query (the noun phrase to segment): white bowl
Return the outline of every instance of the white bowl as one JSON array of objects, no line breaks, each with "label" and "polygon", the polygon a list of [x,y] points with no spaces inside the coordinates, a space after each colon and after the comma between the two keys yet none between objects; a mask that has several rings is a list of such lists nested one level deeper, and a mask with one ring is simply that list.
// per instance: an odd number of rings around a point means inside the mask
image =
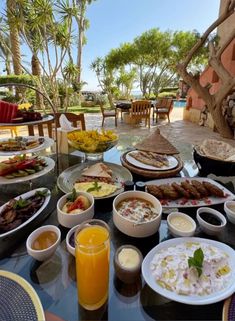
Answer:
[{"label": "white bowl", "polygon": [[75,247],[72,246],[69,242],[70,238],[73,233],[75,233],[76,229],[80,226],[80,224],[75,226],[69,230],[66,236],[66,245],[68,252],[74,256],[75,256]]},{"label": "white bowl", "polygon": [[88,198],[91,204],[89,208],[78,214],[69,214],[62,211],[63,206],[66,202],[67,198],[71,193],[66,194],[59,199],[57,203],[57,217],[60,224],[65,227],[70,228],[71,228],[89,219],[92,219],[94,215],[94,198],[90,193],[84,192],[78,192],[78,195],[82,195]]},{"label": "white bowl", "polygon": [[235,201],[226,201],[224,204],[224,210],[226,214],[229,221],[233,224],[235,224],[235,209],[234,210],[234,211],[228,207],[230,206],[228,205],[233,205],[234,207],[235,208]]},{"label": "white bowl", "polygon": [[[180,212],[173,212],[169,214],[167,218],[167,222],[170,233],[175,237],[182,236],[182,237],[186,237],[193,236],[195,232],[196,228],[196,224],[194,220],[188,215]],[[192,224],[192,226],[191,228],[185,227],[184,231],[183,229],[178,227],[171,222],[172,218],[176,218],[176,217],[180,218],[182,221],[181,228],[183,224],[183,219],[186,223],[187,221]]]},{"label": "white bowl", "polygon": [[[61,238],[61,233],[58,227],[57,227],[53,225],[47,225],[38,228],[29,235],[26,242],[26,246],[28,254],[34,258],[39,261],[44,261],[48,259],[53,255],[57,248],[60,242]],[[43,232],[45,232],[46,231],[52,231],[56,233],[57,235],[57,241],[52,245],[46,249],[42,250],[36,250],[32,249],[32,244],[37,237]]]},{"label": "white bowl", "polygon": [[[152,195],[148,193],[140,191],[128,191],[120,194],[114,199],[113,204],[113,221],[115,225],[120,231],[129,236],[140,238],[147,237],[152,235],[158,231],[160,225],[162,213],[162,207],[158,199]],[[124,217],[118,213],[117,208],[116,208],[119,203],[128,198],[139,198],[151,202],[154,207],[159,213],[157,217],[147,222],[135,223],[134,221]]]},{"label": "white bowl", "polygon": [[[197,217],[196,215],[199,224],[203,232],[204,231],[206,234],[211,235],[216,235],[220,233],[224,230],[225,227],[227,222],[225,217],[218,211],[208,207],[202,207],[197,210]],[[212,214],[215,218],[221,221],[221,223],[220,225],[216,225],[206,222],[203,218],[203,213],[208,213]]]}]

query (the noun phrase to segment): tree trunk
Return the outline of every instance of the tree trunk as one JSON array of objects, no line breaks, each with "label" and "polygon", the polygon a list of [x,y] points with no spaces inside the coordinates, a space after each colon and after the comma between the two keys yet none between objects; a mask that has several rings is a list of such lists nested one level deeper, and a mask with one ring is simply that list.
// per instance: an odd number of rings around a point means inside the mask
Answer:
[{"label": "tree trunk", "polygon": [[[7,14],[9,29],[10,37],[10,41],[12,54],[13,66],[14,74],[17,75],[21,75],[22,73],[21,58],[20,46],[19,33],[17,28],[13,22],[12,21],[11,15],[14,10],[16,4],[15,0],[7,0]],[[19,99],[20,95],[18,94],[25,91],[24,89],[16,88],[16,98]]]},{"label": "tree trunk", "polygon": [[111,93],[108,93],[108,100],[111,107],[112,109],[114,106],[113,101],[113,97]]},{"label": "tree trunk", "polygon": [[222,111],[221,104],[213,105],[214,106],[207,106],[210,112],[216,128],[218,132],[221,136],[225,138],[232,139],[234,138],[234,135],[225,118],[222,114]]},{"label": "tree trunk", "polygon": [[[41,71],[40,64],[38,58],[36,54],[33,54],[32,56],[31,63],[32,71],[32,75],[37,76],[40,80],[41,75]],[[44,103],[43,96],[37,92],[36,93],[36,103],[37,109],[41,109],[44,110],[45,108]],[[39,91],[41,89],[39,85],[38,86]]]}]

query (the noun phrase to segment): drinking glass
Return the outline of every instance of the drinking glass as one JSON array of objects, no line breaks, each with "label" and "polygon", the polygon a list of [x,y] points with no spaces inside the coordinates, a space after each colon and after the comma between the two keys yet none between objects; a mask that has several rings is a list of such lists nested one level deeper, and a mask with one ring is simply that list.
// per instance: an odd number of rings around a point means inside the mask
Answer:
[{"label": "drinking glass", "polygon": [[101,307],[108,299],[109,277],[109,267],[110,245],[110,234],[108,225],[104,221],[94,219],[85,221],[75,232],[75,245],[76,267],[78,298],[79,304],[84,308],[88,310],[95,310]]}]

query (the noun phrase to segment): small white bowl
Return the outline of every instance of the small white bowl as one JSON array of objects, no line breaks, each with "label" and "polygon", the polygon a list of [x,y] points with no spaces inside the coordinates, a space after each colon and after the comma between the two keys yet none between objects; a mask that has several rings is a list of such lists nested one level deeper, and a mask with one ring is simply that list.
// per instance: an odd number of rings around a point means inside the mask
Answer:
[{"label": "small white bowl", "polygon": [[[120,231],[129,236],[140,238],[146,237],[150,236],[154,234],[158,231],[161,221],[162,213],[162,208],[161,204],[157,198],[150,194],[146,192],[138,191],[128,191],[122,193],[115,197],[113,204],[113,221],[115,225]],[[140,223],[135,223],[134,221],[124,217],[124,216],[120,215],[116,208],[119,203],[124,200],[130,198],[137,198],[145,200],[151,203],[158,212],[159,214],[157,217],[149,221]]]},{"label": "small white bowl", "polygon": [[75,256],[75,247],[72,246],[69,241],[72,235],[73,234],[74,234],[76,230],[80,225],[80,224],[75,226],[69,230],[66,236],[66,244],[68,252],[74,256]]},{"label": "small white bowl", "polygon": [[[235,224],[235,201],[226,201],[224,204],[224,210],[226,214],[229,221],[233,224]],[[232,205],[234,206],[234,210],[233,211],[230,207],[229,209],[229,206]]]},{"label": "small white bowl", "polygon": [[[53,255],[57,248],[60,242],[61,238],[61,233],[58,227],[57,227],[53,225],[47,225],[38,228],[31,233],[28,237],[26,242],[26,246],[28,254],[34,258],[39,261],[44,261],[48,259]],[[37,237],[43,232],[45,232],[46,231],[51,231],[56,233],[57,235],[57,239],[55,243],[46,249],[42,250],[36,250],[32,249],[32,244]]]},{"label": "small white bowl", "polygon": [[[188,215],[180,212],[173,212],[169,214],[167,218],[167,222],[170,233],[175,237],[179,237],[180,236],[185,237],[189,237],[194,235],[196,228],[196,224],[194,220]],[[178,217],[182,222],[179,227],[172,223],[172,219]],[[186,224],[188,221],[192,227],[186,227],[183,231],[182,227],[184,220]]]},{"label": "small white bowl", "polygon": [[89,219],[92,219],[94,215],[94,198],[90,193],[84,192],[78,192],[78,195],[82,195],[88,198],[91,204],[89,208],[78,214],[69,214],[62,211],[62,209],[67,200],[67,197],[72,194],[70,193],[66,194],[59,199],[57,203],[57,217],[60,224],[65,227],[70,228],[71,228]]},{"label": "small white bowl", "polygon": [[[225,227],[227,222],[225,217],[218,211],[208,207],[202,207],[197,210],[197,220],[203,232],[204,231],[206,234],[211,235],[216,235],[220,233],[224,230]],[[204,213],[208,213],[214,216],[215,218],[216,219],[220,221],[221,223],[220,225],[216,225],[206,222],[203,218]]]}]

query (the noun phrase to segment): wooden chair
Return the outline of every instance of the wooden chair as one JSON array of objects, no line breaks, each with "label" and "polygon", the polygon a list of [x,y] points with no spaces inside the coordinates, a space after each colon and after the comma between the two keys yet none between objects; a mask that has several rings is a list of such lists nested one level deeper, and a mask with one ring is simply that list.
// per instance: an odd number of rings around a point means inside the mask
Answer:
[{"label": "wooden chair", "polygon": [[45,122],[41,123],[28,125],[28,132],[29,136],[37,136],[35,135],[43,136],[47,136],[51,138],[53,138],[53,129],[54,121],[56,120],[52,119],[54,120],[49,120]]},{"label": "wooden chair", "polygon": [[55,120],[57,128],[60,127],[59,119],[62,114],[64,114],[68,120],[70,122],[71,122],[73,127],[79,127],[78,124],[79,122],[81,130],[86,130],[85,121],[85,117],[83,113],[79,114],[69,113],[71,112],[66,112],[64,113],[56,113],[55,116]]},{"label": "wooden chair", "polygon": [[151,106],[151,102],[146,100],[140,100],[132,102],[129,115],[130,117],[130,122],[133,123],[140,122],[143,118],[145,121],[145,126],[149,125],[148,126],[150,129],[150,116]]},{"label": "wooden chair", "polygon": [[162,115],[166,115],[168,119],[168,122],[170,122],[170,114],[173,108],[173,104],[174,102],[172,98],[161,98],[163,99],[159,99],[159,100],[155,106],[155,108],[153,112],[153,119],[154,121],[154,116],[156,113],[156,123],[158,120],[158,116]]},{"label": "wooden chair", "polygon": [[102,115],[103,119],[102,117],[102,127],[104,126],[104,122],[105,118],[112,117],[116,118],[115,119],[115,125],[117,128],[117,111],[115,110],[105,110],[103,104],[100,104],[100,108]]}]

